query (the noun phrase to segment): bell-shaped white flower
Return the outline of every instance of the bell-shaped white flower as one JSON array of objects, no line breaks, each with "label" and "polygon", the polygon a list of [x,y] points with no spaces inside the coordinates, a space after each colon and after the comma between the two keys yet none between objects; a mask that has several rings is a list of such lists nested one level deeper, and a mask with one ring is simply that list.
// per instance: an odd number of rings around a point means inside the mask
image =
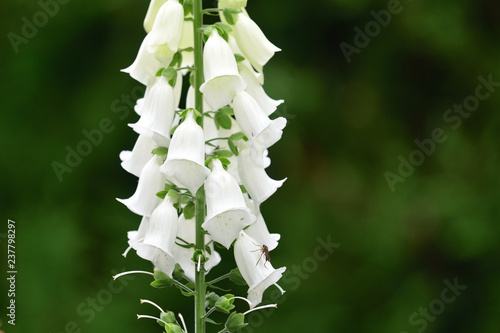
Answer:
[{"label": "bell-shaped white flower", "polygon": [[247,191],[256,205],[259,205],[272,195],[284,182],[286,178],[278,181],[270,178],[265,171],[263,161],[264,148],[255,143],[249,146],[245,143],[240,143],[240,150],[238,158],[238,167],[241,180]]},{"label": "bell-shaped white flower", "polygon": [[[195,280],[195,276],[196,264],[193,262],[194,248],[185,248],[178,245],[174,245],[173,252],[176,261],[181,267],[188,278],[193,281]],[[186,220],[183,214],[179,219],[179,225],[177,237],[189,243],[195,243],[196,239],[195,235],[196,231],[195,218]],[[211,254],[206,254],[209,258],[204,267],[207,272],[221,262],[221,257],[214,249],[213,242],[209,246]],[[210,240],[209,235],[205,235],[205,243],[207,244]],[[183,244],[185,243],[178,239],[177,244]]]},{"label": "bell-shaped white flower", "polygon": [[145,17],[144,24],[144,29],[149,33],[152,29],[155,19],[159,11],[159,10],[166,1],[167,0],[151,0]]},{"label": "bell-shaped white flower", "polygon": [[277,247],[279,239],[281,238],[281,234],[271,234],[268,229],[260,210],[259,206],[246,196],[245,201],[247,205],[250,209],[252,213],[257,217],[256,221],[249,226],[249,227],[245,229],[245,232],[251,237],[259,244],[266,245],[269,251],[271,251]]},{"label": "bell-shaped white flower", "polygon": [[168,179],[173,181],[177,181],[188,189],[194,196],[204,182],[210,171],[204,164],[204,156],[205,144],[203,134],[203,129],[196,123],[193,112],[188,112],[185,121],[178,126],[173,135],[170,143],[169,150],[166,161],[160,168],[162,172],[166,174]]},{"label": "bell-shaped white flower", "polygon": [[264,90],[260,81],[258,77],[254,73],[253,69],[250,67],[248,62],[243,61],[238,63],[240,74],[245,81],[247,85],[246,92],[252,96],[259,105],[266,115],[270,115],[276,110],[278,106],[284,102],[284,100],[275,100],[269,97]]},{"label": "bell-shaped white flower", "polygon": [[[218,131],[217,137],[222,138],[227,138],[234,134],[242,131],[240,127],[235,119],[231,117],[231,129],[225,129],[220,127]],[[238,157],[235,155],[231,155],[233,156],[228,157],[230,163],[227,167],[227,171],[238,183],[242,183],[241,182],[238,169]],[[230,150],[228,140],[221,139],[223,140],[215,140],[211,142],[216,145],[221,149],[224,150]]]},{"label": "bell-shaped white flower", "polygon": [[[265,290],[270,286],[277,283],[286,269],[285,267],[274,269],[270,262],[266,262],[265,254],[262,253],[261,249],[262,244],[258,244],[255,240],[243,231],[241,231],[234,245],[234,252],[235,260],[241,274],[249,286],[248,295],[248,299],[252,304],[252,308],[262,302],[262,297]],[[284,291],[280,288],[283,294]]]},{"label": "bell-shaped white flower", "polygon": [[283,129],[286,125],[286,119],[282,117],[271,120],[269,118],[251,95],[245,92],[239,92],[234,98],[232,105],[236,119],[243,131],[249,139],[267,148],[271,146],[281,138]]},{"label": "bell-shaped white flower", "polygon": [[154,210],[149,220],[148,227],[145,233],[143,241],[135,245],[137,253],[140,257],[150,261],[154,264],[155,268],[160,270],[172,278],[172,272],[175,266],[175,259],[172,253],[178,229],[178,218],[177,211],[173,205],[172,199],[167,195],[162,203]]},{"label": "bell-shaped white flower", "polygon": [[120,158],[122,161],[121,165],[123,169],[132,174],[139,177],[142,170],[146,164],[153,156],[152,151],[157,145],[153,139],[149,136],[140,134],[138,138],[132,150],[133,151],[122,151],[120,154]]},{"label": "bell-shaped white flower", "polygon": [[219,0],[218,3],[218,8],[226,8],[235,9],[242,8],[246,7],[247,3],[247,0]]},{"label": "bell-shaped white flower", "polygon": [[148,48],[149,52],[153,53],[158,60],[166,67],[169,65],[174,55],[177,51],[181,38],[184,19],[184,11],[183,7],[178,0],[169,0],[161,6],[155,19],[151,32],[149,33],[151,36],[148,43]]},{"label": "bell-shaped white flower", "polygon": [[[264,83],[264,74],[262,73],[256,72],[253,68],[250,62],[245,58],[237,63],[241,76],[241,66],[245,67],[262,86]],[[232,35],[228,35],[228,43],[232,50],[235,55],[239,55],[243,56],[243,53],[239,48],[236,41]]]},{"label": "bell-shaped white flower", "polygon": [[161,76],[157,80],[146,96],[144,104],[141,109],[142,115],[138,122],[130,125],[137,133],[151,136],[159,145],[167,146],[169,141],[171,128],[175,112],[175,98],[173,89],[170,85],[165,77]]},{"label": "bell-shaped white flower", "polygon": [[204,73],[205,81],[199,89],[204,94],[204,98],[213,110],[217,110],[222,107],[229,104],[237,93],[245,89],[246,85],[238,71],[236,60],[232,51],[228,44],[219,34],[215,28],[205,44],[203,57],[204,65]]},{"label": "bell-shaped white flower", "polygon": [[[215,123],[213,119],[205,115],[204,117],[203,126],[204,137],[205,141],[217,138],[218,136],[218,132]],[[187,93],[186,102],[186,108],[191,108],[195,109],[195,90],[193,86],[189,86]],[[213,152],[215,147],[206,144],[205,149],[205,154],[209,154]],[[208,111],[212,111],[209,105],[203,99],[203,110],[205,114]],[[210,142],[214,145],[218,144],[215,142],[219,140],[215,140]]]},{"label": "bell-shaped white flower", "polygon": [[148,44],[150,40],[150,34],[148,34],[143,41],[141,45],[137,56],[135,60],[132,65],[127,68],[121,71],[127,73],[134,79],[143,84],[147,86],[151,86],[155,83],[156,79],[156,73],[161,67],[160,63],[153,54],[148,51]]},{"label": "bell-shaped white flower", "polygon": [[182,96],[183,76],[183,74],[179,71],[177,71],[177,76],[175,85],[173,89],[174,95],[174,100],[175,108],[178,108],[179,106],[180,100]]},{"label": "bell-shaped white flower", "polygon": [[162,158],[155,155],[150,160],[144,167],[140,174],[137,188],[135,193],[129,199],[116,199],[128,207],[129,210],[139,215],[146,216],[151,216],[152,212],[161,201],[162,200],[155,195],[163,189],[166,180],[164,174],[160,172],[160,167],[162,162]]},{"label": "bell-shaped white flower", "polygon": [[130,249],[134,249],[137,250],[137,246],[135,245],[142,243],[149,227],[149,217],[148,217],[143,216],[139,226],[137,230],[131,231],[130,230],[127,234],[128,242],[129,246],[123,254],[125,258]]},{"label": "bell-shaped white flower", "polygon": [[[179,49],[185,49],[194,47],[194,40],[193,21],[192,23],[193,15],[188,15],[184,21],[182,33],[181,40],[179,44]],[[182,63],[180,67],[190,67],[194,66],[194,50],[190,51],[182,51]],[[187,69],[182,71],[183,75],[187,74]],[[192,20],[185,20],[190,19]]]},{"label": "bell-shaped white flower", "polygon": [[223,167],[221,163],[217,158],[212,161],[213,169],[205,183],[205,187],[207,207],[207,216],[205,221],[201,226],[208,231],[212,238],[217,242],[229,249],[230,245],[236,238],[241,230],[246,226],[255,221],[255,216],[251,214],[250,209],[246,206],[244,198],[240,188],[236,181]]},{"label": "bell-shaped white flower", "polygon": [[234,26],[234,36],[239,47],[243,54],[258,71],[262,72],[262,68],[276,52],[281,51],[281,50],[270,42],[255,22],[248,16],[243,13],[237,14],[237,19]]}]

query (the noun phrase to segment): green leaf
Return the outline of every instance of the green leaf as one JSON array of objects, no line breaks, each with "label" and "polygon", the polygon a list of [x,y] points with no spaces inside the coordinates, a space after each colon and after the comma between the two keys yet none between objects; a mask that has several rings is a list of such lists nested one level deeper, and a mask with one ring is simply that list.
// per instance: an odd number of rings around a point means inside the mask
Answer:
[{"label": "green leaf", "polygon": [[168,154],[168,149],[169,148],[160,146],[161,147],[157,147],[152,150],[152,154],[158,155],[159,156],[163,156]]},{"label": "green leaf", "polygon": [[229,9],[224,9],[223,13],[224,17],[226,20],[230,25],[234,25],[235,21],[233,16]]},{"label": "green leaf", "polygon": [[183,289],[179,286],[175,285],[181,292],[184,296],[189,297],[193,296],[197,293],[195,291],[191,292],[188,292]]},{"label": "green leaf", "polygon": [[221,22],[217,22],[215,25],[220,28],[224,31],[226,32],[230,32],[234,30],[228,25]]},{"label": "green leaf", "polygon": [[193,201],[191,201],[184,207],[183,211],[184,217],[188,220],[192,219],[195,215],[195,205]]},{"label": "green leaf", "polygon": [[171,323],[176,324],[177,322],[175,315],[172,311],[168,311],[166,312],[162,312],[160,315],[160,319],[165,322],[167,323]]},{"label": "green leaf", "polygon": [[243,186],[245,185],[240,185],[240,188],[243,194],[247,193],[247,191],[245,187]]},{"label": "green leaf", "polygon": [[214,152],[215,155],[223,157],[229,157],[233,156],[233,153],[231,151],[227,150],[218,150]]},{"label": "green leaf", "polygon": [[209,245],[207,245],[205,246],[205,250],[210,256],[212,253],[212,251]]},{"label": "green leaf", "polygon": [[156,192],[156,196],[162,199],[164,199],[168,192],[169,191],[163,190],[165,191],[161,191],[157,193]]},{"label": "green leaf", "polygon": [[208,167],[209,167],[210,163],[213,159],[213,157],[210,157],[206,159],[205,162],[205,166]]},{"label": "green leaf", "polygon": [[170,190],[169,190],[167,195],[172,198],[174,199],[178,199],[180,195],[179,192],[173,189],[172,189]]},{"label": "green leaf", "polygon": [[169,287],[173,285],[173,283],[171,279],[164,279],[160,280],[156,280],[149,284],[155,288],[160,288],[158,289]]},{"label": "green leaf", "polygon": [[231,129],[232,121],[231,122],[231,117],[226,114],[227,113],[221,112],[217,112],[214,118],[215,123],[221,127],[225,129]]},{"label": "green leaf", "polygon": [[192,199],[191,200],[191,196],[185,195],[184,194],[180,196],[180,202],[181,204],[185,204],[189,203]]},{"label": "green leaf", "polygon": [[184,333],[182,329],[179,325],[173,324],[169,324],[165,326],[166,332],[167,333]]},{"label": "green leaf", "polygon": [[244,316],[242,313],[232,312],[228,318],[225,324],[225,329],[231,332],[235,332],[240,329],[248,325],[249,324],[244,322]]},{"label": "green leaf", "polygon": [[216,157],[220,160],[224,167],[225,166],[231,164],[230,160],[225,157],[220,156]]},{"label": "green leaf", "polygon": [[[232,309],[234,309],[235,306],[233,305],[234,299],[228,299],[231,297],[226,297],[227,295],[223,296],[221,296],[217,301],[215,305],[216,310],[224,313],[229,314]],[[234,296],[235,295],[231,296],[234,297]]]},{"label": "green leaf", "polygon": [[234,115],[234,109],[231,107],[228,106],[221,108],[217,111],[220,112],[222,112],[227,115],[229,116]]},{"label": "green leaf", "polygon": [[179,243],[176,242],[175,244],[183,248],[189,249],[190,248],[196,248],[196,245],[192,243],[187,244],[183,244]]},{"label": "green leaf", "polygon": [[216,325],[220,325],[222,323],[218,323],[211,319],[207,317],[206,318],[202,318],[203,321],[208,323]]},{"label": "green leaf", "polygon": [[232,153],[236,156],[240,155],[239,154],[238,150],[233,140],[229,139],[228,141],[228,145]]},{"label": "green leaf", "polygon": [[166,68],[161,68],[156,72],[155,76],[161,76],[163,72],[163,70]]},{"label": "green leaf", "polygon": [[177,262],[175,266],[175,267],[172,273],[173,278],[177,280],[181,280],[184,276],[183,274],[184,272],[180,265]]},{"label": "green leaf", "polygon": [[167,182],[164,187],[165,190],[167,191],[171,189],[176,189],[177,187],[177,186],[171,183],[169,183]]},{"label": "green leaf", "polygon": [[211,292],[206,295],[206,306],[207,308],[211,308],[216,305],[217,300],[221,297],[215,293],[215,292]]},{"label": "green leaf", "polygon": [[243,286],[247,285],[246,281],[245,281],[240,272],[238,268],[236,268],[232,270],[231,269],[229,279],[233,282],[238,285],[243,285]]},{"label": "green leaf", "polygon": [[171,79],[175,77],[176,79],[177,75],[177,71],[172,67],[169,67],[165,69],[164,68],[161,74],[163,76],[170,80]]},{"label": "green leaf", "polygon": [[177,125],[173,127],[170,132],[170,135],[173,135],[175,131],[178,127],[180,125]]},{"label": "green leaf", "polygon": [[242,132],[238,132],[233,134],[230,136],[230,139],[236,141],[241,139],[245,139],[246,137],[244,133]]},{"label": "green leaf", "polygon": [[240,62],[245,60],[246,58],[243,56],[239,54],[236,54],[234,55],[237,62]]}]

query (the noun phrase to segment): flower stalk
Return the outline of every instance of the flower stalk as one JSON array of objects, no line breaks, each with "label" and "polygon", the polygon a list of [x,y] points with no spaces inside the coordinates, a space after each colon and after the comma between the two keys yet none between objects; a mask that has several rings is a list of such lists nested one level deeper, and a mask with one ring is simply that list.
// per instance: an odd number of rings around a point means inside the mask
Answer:
[{"label": "flower stalk", "polygon": [[[202,0],[193,0],[193,20],[194,42],[194,61],[195,65],[193,70],[194,76],[195,104],[195,109],[203,115],[203,95],[200,90],[204,80],[203,73],[203,44],[202,35],[200,29],[203,24],[203,11]],[[206,289],[204,264],[202,261],[195,274],[195,333],[205,333],[205,323],[202,318],[205,316],[205,307]],[[196,211],[195,215],[196,223],[196,249],[203,253],[205,245],[205,233],[202,227],[205,217],[205,193],[203,185],[197,192],[196,201]],[[201,117],[201,127],[203,127],[203,117]],[[201,260],[201,258],[196,259]]]}]

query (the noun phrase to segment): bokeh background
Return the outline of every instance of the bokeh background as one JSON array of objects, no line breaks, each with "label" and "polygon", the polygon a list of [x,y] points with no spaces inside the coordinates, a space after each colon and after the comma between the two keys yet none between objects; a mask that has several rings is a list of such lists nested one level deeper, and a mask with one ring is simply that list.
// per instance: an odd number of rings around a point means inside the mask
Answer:
[{"label": "bokeh background", "polygon": [[[500,82],[500,2],[492,0],[402,1],[402,10],[347,62],[339,46],[342,42],[355,46],[356,27],[364,31],[367,23],[375,20],[371,11],[386,10],[391,1],[357,0],[264,1],[249,0],[248,11],[273,42],[283,49],[266,65],[266,89],[270,96],[287,100],[277,113],[289,118],[283,139],[271,149],[272,164],[268,173],[276,179],[289,177],[285,184],[262,208],[271,231],[283,235],[278,248],[271,253],[274,267],[287,266],[289,272],[282,286],[288,290],[277,309],[251,317],[255,332],[429,332],[498,332],[500,301],[499,198],[500,91],[495,91],[455,129],[442,118],[447,110],[475,93],[479,75]],[[154,307],[139,304],[139,298],[153,299],[167,309],[183,313],[192,331],[192,300],[179,295],[176,289],[153,290],[150,277],[137,275],[122,289],[120,283],[110,284],[112,274],[123,270],[152,268],[132,252],[125,260],[121,255],[126,246],[126,231],[135,229],[140,220],[114,199],[132,195],[137,179],[121,169],[118,153],[133,146],[136,136],[127,125],[138,119],[126,101],[128,95],[140,96],[140,85],[119,70],[132,63],[144,35],[142,24],[148,0],[70,0],[15,52],[7,33],[22,34],[23,16],[30,21],[42,9],[36,0],[1,1],[0,6],[1,47],[0,60],[2,215],[1,233],[5,233],[8,218],[17,221],[17,326],[6,325],[6,239],[1,241],[1,329],[7,332],[161,332],[155,321],[136,321],[136,313],[157,315]],[[442,128],[447,138],[392,191],[384,176],[386,172],[398,173],[399,155],[406,159],[417,147],[414,141],[428,139],[435,128]],[[53,171],[52,162],[64,163],[68,146],[74,149],[85,138],[81,131],[97,129],[102,119],[110,119],[113,130],[60,181]],[[323,261],[313,260],[319,237],[340,245]],[[440,303],[445,284],[445,280],[467,286],[451,303]],[[234,265],[230,251],[221,251],[225,259],[211,276],[228,271]],[[433,306],[427,319],[418,311]],[[112,112],[119,106],[129,114]]]}]

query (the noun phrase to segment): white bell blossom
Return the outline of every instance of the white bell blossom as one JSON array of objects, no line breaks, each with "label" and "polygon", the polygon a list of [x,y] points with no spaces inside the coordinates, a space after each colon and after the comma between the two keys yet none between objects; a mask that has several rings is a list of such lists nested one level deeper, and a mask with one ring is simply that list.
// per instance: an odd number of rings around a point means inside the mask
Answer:
[{"label": "white bell blossom", "polygon": [[245,203],[244,197],[238,184],[234,178],[223,168],[221,163],[217,158],[212,161],[213,170],[207,178],[205,185],[207,208],[207,214],[206,219],[202,226],[211,236],[214,240],[229,249],[230,245],[236,238],[241,230],[246,226],[255,221],[255,217]]},{"label": "white bell blossom", "polygon": [[155,141],[148,135],[139,135],[137,140],[132,150],[133,151],[122,151],[120,154],[120,158],[122,161],[121,165],[123,169],[132,174],[139,177],[142,170],[146,164],[153,156],[152,151],[157,145]]},{"label": "white bell blossom", "polygon": [[218,3],[218,8],[229,8],[233,9],[242,8],[246,7],[247,3],[247,0],[219,0]]},{"label": "white bell blossom", "polygon": [[[194,248],[185,248],[178,245],[174,245],[173,252],[176,261],[181,267],[186,275],[191,281],[195,281],[195,268],[196,264],[193,262]],[[195,243],[195,229],[196,231],[195,218],[186,220],[183,214],[179,219],[179,226],[177,234],[177,237],[189,243]],[[220,255],[214,249],[213,242],[209,246],[211,253],[208,260],[204,266],[208,273],[213,267],[220,263],[221,259]],[[209,235],[205,235],[205,244],[207,244],[211,239]],[[184,242],[178,239],[177,244],[184,244]]]},{"label": "white bell blossom", "polygon": [[203,133],[203,129],[196,123],[193,111],[187,113],[186,118],[183,123],[178,126],[173,135],[170,143],[169,150],[165,163],[161,166],[160,170],[167,175],[168,180],[176,181],[185,186],[194,196],[204,182],[210,171],[204,164],[204,157],[205,145]]},{"label": "white bell blossom", "polygon": [[[191,20],[184,20],[181,38],[179,45],[179,49],[194,48],[194,36],[193,25]],[[194,66],[194,51],[182,51],[182,62],[181,67],[190,67]],[[190,16],[186,16],[187,19],[193,19],[192,15],[188,15]],[[183,70],[183,75],[187,74],[187,70]]]},{"label": "white bell blossom", "polygon": [[136,251],[139,256],[154,263],[155,268],[160,270],[172,278],[172,272],[175,267],[175,259],[172,253],[178,229],[178,218],[177,211],[173,205],[172,199],[167,195],[162,202],[153,212],[149,220],[148,227],[145,233],[143,241],[135,244]]},{"label": "white bell blossom", "polygon": [[200,90],[204,95],[204,98],[213,110],[217,110],[222,107],[229,104],[237,93],[245,89],[246,85],[238,71],[236,60],[232,51],[228,44],[219,34],[216,29],[214,29],[207,41],[203,52],[204,72],[205,82],[201,85]]},{"label": "white bell blossom", "polygon": [[142,115],[137,123],[129,125],[138,133],[141,134],[149,135],[160,145],[167,146],[169,141],[171,128],[175,111],[175,98],[173,89],[165,77],[161,76],[157,80],[146,96],[145,99],[144,104],[141,108]]},{"label": "white bell blossom", "polygon": [[234,37],[239,47],[243,54],[258,71],[262,73],[262,68],[273,56],[277,52],[281,50],[270,42],[255,22],[247,15],[240,13],[237,17],[234,27]]},{"label": "white bell blossom", "polygon": [[269,252],[276,248],[281,237],[281,235],[276,233],[272,234],[269,231],[262,215],[260,212],[260,208],[253,201],[246,196],[245,201],[247,205],[250,209],[252,213],[257,217],[256,221],[249,226],[249,227],[245,229],[245,233],[247,234],[255,240],[257,244],[265,244],[268,248]]},{"label": "white bell blossom", "polygon": [[135,193],[129,199],[116,199],[125,205],[126,205],[129,210],[139,215],[146,216],[151,216],[152,212],[161,201],[162,200],[155,195],[163,189],[166,180],[164,174],[160,172],[160,167],[162,162],[162,158],[155,155],[151,159],[144,167],[140,174],[137,188]]},{"label": "white bell blossom", "polygon": [[276,111],[277,107],[285,101],[283,100],[275,100],[269,97],[264,90],[261,83],[259,79],[255,74],[248,62],[243,61],[238,63],[238,66],[240,74],[245,81],[247,85],[246,92],[252,96],[259,105],[266,115],[269,115]]},{"label": "white bell blossom", "polygon": [[255,143],[251,146],[241,142],[240,147],[241,149],[238,158],[238,166],[240,177],[242,182],[255,204],[259,205],[272,195],[283,184],[286,179],[280,180],[279,181],[271,179],[267,174],[264,168],[263,161],[264,148]]},{"label": "white bell blossom", "polygon": [[148,51],[148,45],[150,41],[150,33],[144,39],[141,45],[136,58],[132,64],[127,68],[121,71],[127,73],[134,79],[143,84],[147,86],[151,86],[155,83],[156,79],[156,75],[157,71],[161,68],[161,64],[156,58],[154,54]]},{"label": "white bell blossom", "polygon": [[138,250],[136,245],[142,243],[149,227],[149,219],[151,218],[143,216],[141,220],[140,224],[137,230],[131,231],[130,230],[127,234],[128,242],[129,246],[123,254],[125,258],[127,254],[130,249]]},{"label": "white bell blossom", "polygon": [[234,98],[232,105],[236,119],[246,136],[253,141],[257,142],[265,148],[270,147],[280,139],[282,135],[282,131],[286,125],[286,119],[282,117],[270,120],[254,98],[245,92],[239,92]]},{"label": "white bell blossom", "polygon": [[149,33],[152,29],[155,19],[159,11],[159,10],[162,6],[167,0],[151,0],[144,20],[144,27],[145,31]]},{"label": "white bell blossom", "polygon": [[[203,129],[205,142],[206,141],[219,137],[217,129],[214,120],[208,116],[204,116]],[[195,91],[193,86],[189,86],[187,93],[186,102],[186,108],[195,108]],[[205,145],[205,154],[211,154],[216,148],[210,145]],[[209,112],[207,111],[212,111],[209,105],[203,99],[203,107],[204,113]],[[213,145],[217,145],[218,139],[211,142]]]},{"label": "white bell blossom", "polygon": [[184,18],[184,9],[178,0],[169,0],[162,5],[157,14],[150,34],[150,38],[148,42],[148,51],[154,54],[157,59],[161,62],[164,67],[168,66],[177,50],[180,43]]},{"label": "white bell blossom", "polygon": [[[249,286],[248,295],[248,299],[252,304],[252,308],[261,303],[264,291],[270,286],[277,283],[286,269],[285,267],[274,269],[270,262],[267,262],[265,256],[261,251],[261,246],[265,244],[259,244],[251,237],[243,231],[241,231],[234,245],[234,254],[235,260],[241,274]],[[283,293],[284,291],[278,287]]]}]

